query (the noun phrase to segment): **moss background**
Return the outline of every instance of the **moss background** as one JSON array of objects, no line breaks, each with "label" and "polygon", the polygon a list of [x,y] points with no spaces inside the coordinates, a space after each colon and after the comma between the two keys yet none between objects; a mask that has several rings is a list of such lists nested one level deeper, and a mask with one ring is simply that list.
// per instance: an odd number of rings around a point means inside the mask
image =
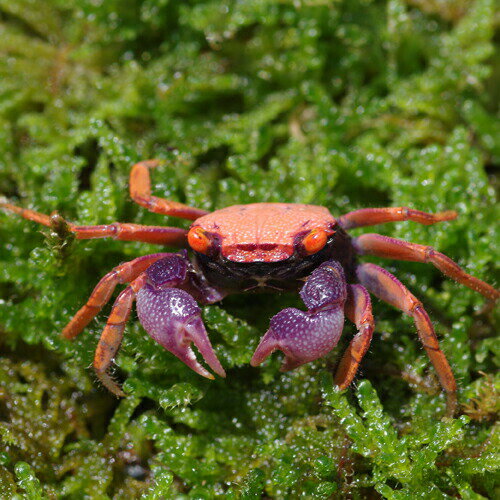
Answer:
[{"label": "moss background", "polygon": [[[478,277],[498,284],[494,265],[498,257],[498,209],[495,204],[500,156],[499,102],[500,98],[499,6],[492,0],[196,0],[0,0],[0,192],[15,203],[47,213],[57,210],[66,218],[86,224],[120,221],[185,226],[189,223],[152,214],[129,201],[127,175],[134,161],[154,157],[167,160],[154,174],[155,193],[209,210],[241,202],[283,201],[322,204],[336,214],[367,206],[408,206],[430,211],[457,209],[460,219],[429,228],[412,223],[388,224],[377,229],[385,234],[436,246]],[[278,355],[256,370],[247,364],[271,316],[286,305],[301,306],[296,296],[236,296],[204,309],[204,319],[228,377],[211,382],[200,378],[149,339],[133,316],[116,362],[116,374],[131,396],[119,401],[100,387],[89,367],[109,306],[72,344],[58,335],[102,275],[120,262],[158,250],[152,245],[102,240],[73,242],[59,239],[34,223],[0,213],[0,498],[299,498],[494,498],[499,496],[499,435],[494,426],[497,408],[499,345],[495,340],[495,315],[474,315],[484,301],[479,295],[442,277],[432,266],[378,260],[410,287],[428,308],[460,386],[461,415],[453,421],[440,421],[445,402],[410,319],[374,299],[377,330],[354,387],[340,395],[332,389],[331,371],[355,330],[347,323],[341,345],[328,358],[281,375]]]}]

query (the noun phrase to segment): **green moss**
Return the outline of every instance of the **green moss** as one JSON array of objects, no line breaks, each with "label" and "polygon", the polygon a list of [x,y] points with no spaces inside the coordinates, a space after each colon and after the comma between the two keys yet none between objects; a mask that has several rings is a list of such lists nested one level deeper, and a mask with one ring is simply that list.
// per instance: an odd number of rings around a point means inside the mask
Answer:
[{"label": "green moss", "polygon": [[[326,205],[334,215],[365,206],[406,205],[430,211],[457,209],[458,220],[431,227],[403,222],[379,228],[382,233],[439,247],[473,274],[494,284],[498,249],[497,168],[500,154],[497,105],[499,96],[498,18],[493,0],[433,1],[389,0],[329,1],[235,0],[213,1],[146,0],[96,2],[88,0],[0,0],[0,193],[19,204],[48,214],[57,209],[65,218],[87,224],[118,221],[185,226],[189,223],[152,214],[130,202],[127,191],[128,173],[134,161],[154,157],[166,160],[154,174],[154,190],[160,195],[207,209],[256,201],[286,201]],[[67,498],[345,498],[494,498],[498,489],[498,433],[493,425],[498,409],[498,354],[493,314],[476,316],[484,300],[479,295],[444,278],[430,265],[382,261],[425,302],[458,380],[463,415],[453,421],[440,421],[445,406],[427,357],[418,343],[411,320],[376,300],[377,332],[354,387],[342,395],[333,389],[330,372],[355,329],[347,323],[342,343],[328,358],[281,375],[277,355],[257,370],[248,366],[251,355],[271,316],[283,307],[300,304],[296,296],[234,296],[202,311],[214,345],[228,373],[227,380],[205,381],[153,343],[133,317],[116,361],[116,374],[131,396],[120,402],[101,389],[88,368],[109,307],[71,344],[58,334],[101,276],[119,263],[158,250],[152,245],[102,240],[75,241],[8,214],[0,213],[0,325],[3,346],[0,373],[0,497]]]}]

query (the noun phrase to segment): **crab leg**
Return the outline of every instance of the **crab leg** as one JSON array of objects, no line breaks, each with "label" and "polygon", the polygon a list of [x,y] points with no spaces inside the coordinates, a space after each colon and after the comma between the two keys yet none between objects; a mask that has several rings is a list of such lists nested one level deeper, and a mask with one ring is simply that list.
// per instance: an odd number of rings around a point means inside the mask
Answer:
[{"label": "crab leg", "polygon": [[416,210],[405,207],[390,207],[388,208],[370,208],[355,210],[344,215],[339,218],[339,224],[345,229],[350,229],[359,227],[375,225],[383,223],[401,221],[412,221],[426,225],[431,225],[436,223],[455,219],[458,214],[454,211],[447,211],[434,214]]},{"label": "crab leg", "polygon": [[130,195],[135,202],[153,212],[185,219],[194,220],[208,213],[204,210],[194,208],[178,202],[172,201],[157,197],[151,195],[151,183],[149,170],[160,165],[161,162],[157,160],[142,161],[134,165],[131,171],[129,183]]},{"label": "crab leg", "polygon": [[150,226],[126,223],[113,223],[108,225],[84,226],[77,226],[70,223],[70,230],[75,233],[77,239],[90,239],[110,237],[118,240],[127,241],[137,241],[154,244],[180,246],[185,245],[187,232],[183,229],[174,227]]},{"label": "crab leg", "polygon": [[373,319],[371,301],[367,290],[361,285],[348,285],[347,290],[348,294],[345,309],[347,317],[356,325],[358,332],[350,343],[340,362],[335,375],[335,381],[340,389],[346,389],[351,383],[355,376],[362,359],[368,350],[371,340],[375,324]]},{"label": "crab leg", "polygon": [[101,279],[94,289],[85,305],[79,310],[63,330],[62,335],[67,338],[71,339],[78,335],[99,312],[102,308],[109,300],[117,284],[121,284],[129,282],[135,279],[152,264],[158,260],[172,254],[166,253],[158,253],[137,258],[116,267]]},{"label": "crab leg", "polygon": [[136,294],[144,285],[146,281],[146,275],[143,273],[121,292],[117,298],[114,304],[106,325],[101,335],[96,350],[93,363],[96,374],[106,388],[119,397],[123,397],[126,395],[119,386],[107,372],[119,348],[123,338],[124,329],[129,317]]},{"label": "crab leg", "polygon": [[377,297],[401,310],[412,317],[415,323],[419,337],[436,371],[441,384],[447,394],[447,415],[452,416],[455,411],[457,402],[456,395],[456,382],[449,364],[439,345],[435,331],[427,313],[419,300],[394,276],[384,269],[374,264],[366,263],[358,266],[356,270],[357,276],[361,284]]},{"label": "crab leg", "polygon": [[428,263],[432,264],[444,274],[449,277],[475,291],[480,293],[491,301],[496,301],[500,296],[500,292],[490,285],[479,279],[468,274],[457,264],[447,256],[433,249],[432,247],[413,243],[377,234],[364,234],[354,240],[354,245],[360,254],[368,254],[380,257],[393,258],[400,260]]},{"label": "crab leg", "polygon": [[32,210],[22,208],[6,202],[0,201],[0,206],[25,218],[55,229],[66,226],[68,230],[74,233],[77,239],[90,239],[110,237],[118,240],[127,241],[140,241],[146,243],[181,246],[186,243],[186,236],[187,232],[181,228],[172,227],[152,226],[124,223],[114,223],[105,225],[83,226],[73,224],[65,221],[56,213],[49,216]]}]

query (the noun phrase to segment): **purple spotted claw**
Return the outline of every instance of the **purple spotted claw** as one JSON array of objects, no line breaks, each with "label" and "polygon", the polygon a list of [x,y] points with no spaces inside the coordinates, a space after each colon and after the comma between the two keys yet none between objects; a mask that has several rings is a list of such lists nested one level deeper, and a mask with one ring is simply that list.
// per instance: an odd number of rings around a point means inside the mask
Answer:
[{"label": "purple spotted claw", "polygon": [[195,300],[186,292],[177,288],[157,289],[150,285],[146,285],[137,293],[136,304],[139,319],[144,328],[153,339],[199,374],[210,379],[215,378],[197,360],[191,346],[191,342],[197,347],[202,357],[212,370],[223,378],[226,374],[224,370],[216,356],[209,339],[201,317],[200,310]]},{"label": "purple spotted claw", "polygon": [[214,379],[213,375],[198,362],[192,348],[191,343],[195,344],[203,358],[213,371],[222,377],[227,375],[215,354],[202,321],[199,307],[195,300],[186,292],[177,288],[157,289],[150,285],[145,285],[137,294],[137,312],[139,320],[144,328],[153,339],[195,371],[204,377]]},{"label": "purple spotted claw", "polygon": [[186,291],[176,287],[185,287],[200,294],[204,292],[207,303],[211,298],[212,290],[202,290],[191,283],[188,271],[188,262],[184,254],[173,254],[168,257],[158,261],[146,270],[148,283],[136,293],[136,306],[139,319],[144,328],[153,339],[199,374],[210,379],[215,378],[197,360],[191,346],[191,342],[197,347],[201,355],[210,368],[221,377],[225,377],[225,372],[216,356],[209,339],[201,317],[201,311],[194,298]]},{"label": "purple spotted claw", "polygon": [[280,371],[287,371],[326,355],[336,346],[342,333],[344,322],[344,305],[347,297],[345,277],[342,267],[336,261],[328,261],[315,270],[308,279],[300,293],[302,299],[308,310],[304,312],[294,308],[287,308],[280,312],[271,319],[270,328],[262,338],[251,360],[252,366],[256,366],[263,362],[274,350],[280,350],[286,355]]}]

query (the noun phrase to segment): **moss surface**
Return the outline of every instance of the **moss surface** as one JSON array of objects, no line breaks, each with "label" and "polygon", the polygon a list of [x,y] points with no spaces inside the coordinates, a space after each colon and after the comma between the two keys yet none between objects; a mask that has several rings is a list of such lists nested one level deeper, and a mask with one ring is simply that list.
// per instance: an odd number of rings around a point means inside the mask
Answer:
[{"label": "moss surface", "polygon": [[[499,213],[494,201],[500,155],[500,135],[497,106],[500,99],[500,59],[494,43],[500,20],[493,0],[343,0],[130,0],[0,0],[0,192],[16,203],[48,214],[57,209],[67,219],[85,224],[121,221],[184,226],[188,223],[150,213],[129,201],[126,178],[134,161],[154,157],[167,160],[154,174],[155,193],[209,210],[241,202],[280,201],[322,204],[336,214],[367,206],[409,206],[430,211],[457,209],[458,220],[429,228],[412,223],[389,224],[379,229],[385,234],[433,245],[455,259],[471,273],[495,284]],[[347,324],[341,345],[328,358],[281,375],[278,355],[256,370],[247,364],[269,317],[286,305],[300,305],[296,296],[236,296],[204,309],[204,320],[229,378],[212,382],[202,379],[150,340],[133,317],[117,360],[116,374],[131,396],[119,401],[101,388],[88,368],[109,307],[72,343],[60,339],[60,330],[89,294],[99,277],[119,263],[157,250],[151,245],[102,240],[64,242],[33,223],[0,213],[0,319],[2,358],[0,369],[0,496],[36,498],[339,498],[498,498],[499,436],[494,427],[497,405],[499,351],[493,315],[474,315],[484,301],[479,295],[442,277],[432,266],[386,261],[386,265],[426,303],[460,386],[461,415],[452,421],[440,421],[445,404],[411,321],[380,301],[374,301],[378,329],[354,387],[342,394],[334,391],[330,373],[355,329]]]}]

